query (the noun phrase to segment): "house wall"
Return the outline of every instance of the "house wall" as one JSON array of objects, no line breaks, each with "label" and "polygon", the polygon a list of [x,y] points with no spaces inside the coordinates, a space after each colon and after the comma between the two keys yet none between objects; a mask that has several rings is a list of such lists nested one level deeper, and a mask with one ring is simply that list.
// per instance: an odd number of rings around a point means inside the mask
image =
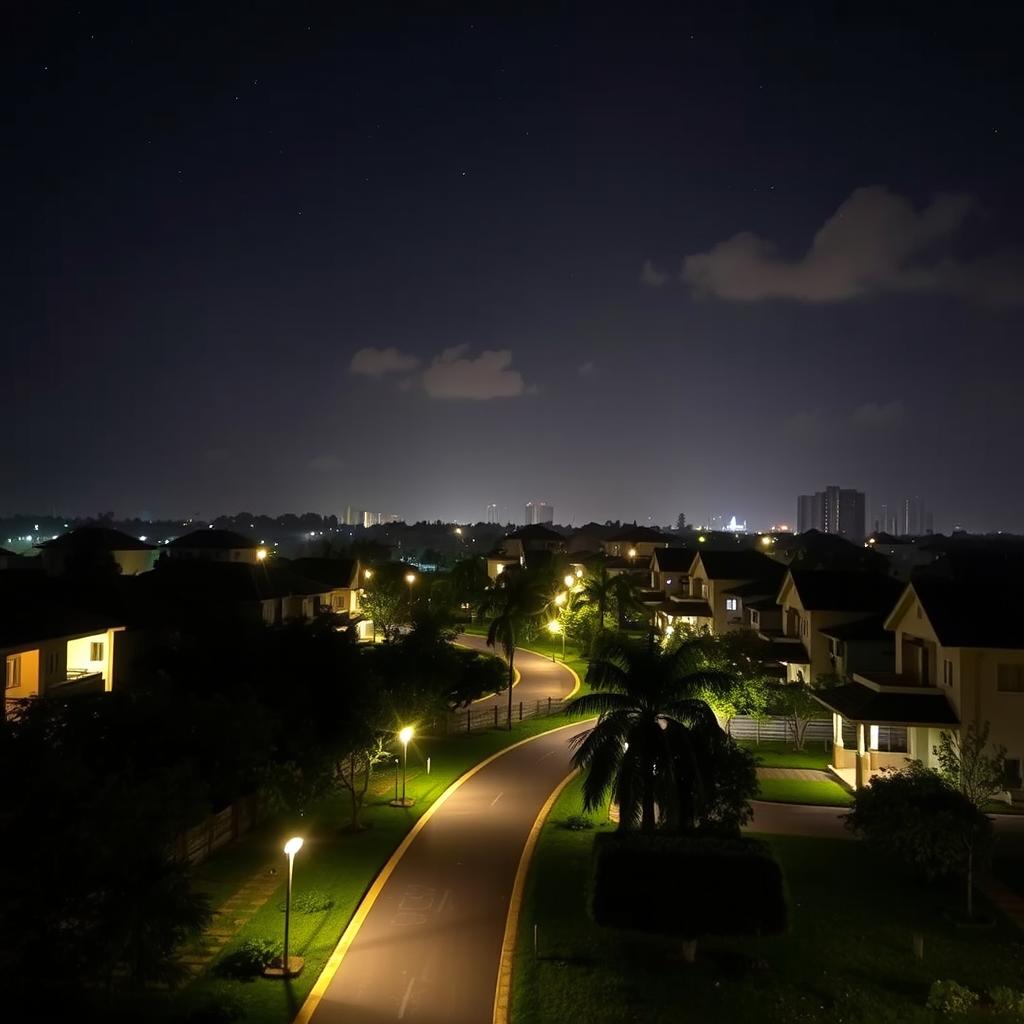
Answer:
[{"label": "house wall", "polygon": [[160,553],[157,549],[151,550],[133,550],[113,551],[112,554],[121,571],[121,575],[135,575],[149,571],[153,568]]},{"label": "house wall", "polygon": [[668,547],[668,542],[640,541],[635,542],[621,541],[603,541],[602,545],[606,554],[612,557],[628,557],[629,550],[636,549],[636,561],[639,565],[643,560],[648,560],[652,558],[655,549]]},{"label": "house wall", "polygon": [[685,596],[689,595],[689,580],[686,572],[660,572],[652,569],[651,575],[652,589],[664,591],[666,595]]},{"label": "house wall", "polygon": [[201,561],[229,562],[243,564],[257,564],[260,560],[258,556],[259,548],[228,549],[212,548],[183,548],[167,547],[167,553],[173,558],[191,559]]}]

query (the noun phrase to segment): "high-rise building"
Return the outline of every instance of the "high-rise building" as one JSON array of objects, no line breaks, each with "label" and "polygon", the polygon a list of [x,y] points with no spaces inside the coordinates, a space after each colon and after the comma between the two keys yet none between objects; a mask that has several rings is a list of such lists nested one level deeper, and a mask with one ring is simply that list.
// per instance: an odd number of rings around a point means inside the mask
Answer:
[{"label": "high-rise building", "polygon": [[553,523],[554,510],[552,505],[545,502],[528,502],[525,507],[525,525],[549,524]]},{"label": "high-rise building", "polygon": [[925,505],[920,496],[904,498],[899,508],[899,520],[897,532],[902,535],[911,536],[920,536],[932,532],[932,514],[926,510]]},{"label": "high-rise building", "polygon": [[350,505],[346,507],[345,520],[345,525],[352,526],[362,525],[364,514],[363,510],[354,507]]},{"label": "high-rise building", "polygon": [[498,507],[496,503],[491,503],[486,506],[486,522],[489,524],[497,524],[499,520],[498,511]]},{"label": "high-rise building", "polygon": [[801,495],[798,499],[798,532],[815,529],[821,532],[840,536],[854,543],[862,543],[865,537],[866,517],[866,500],[864,492],[828,485],[824,491],[809,495]]}]

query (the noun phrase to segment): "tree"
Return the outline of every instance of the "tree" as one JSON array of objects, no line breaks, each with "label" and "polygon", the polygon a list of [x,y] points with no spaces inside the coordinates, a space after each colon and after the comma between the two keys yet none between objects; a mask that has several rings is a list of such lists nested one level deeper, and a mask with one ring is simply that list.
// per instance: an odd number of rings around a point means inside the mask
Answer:
[{"label": "tree", "polygon": [[595,649],[606,626],[607,613],[610,605],[615,604],[620,619],[628,609],[637,607],[631,577],[625,573],[610,573],[604,559],[590,568],[582,581],[578,596],[579,601],[594,604],[597,609],[597,627],[594,632],[592,651]]},{"label": "tree", "polygon": [[[620,808],[620,828],[653,832],[659,823],[670,829],[692,829],[702,824],[742,819],[746,799],[756,791],[756,776],[752,769],[748,774],[749,789],[734,790],[731,797],[718,788],[717,765],[734,755],[735,745],[720,729],[704,695],[724,691],[733,683],[730,674],[702,669],[699,652],[694,644],[683,645],[668,654],[609,636],[602,642],[586,676],[595,692],[573,699],[565,710],[573,717],[599,716],[595,727],[573,740],[573,765],[584,772],[583,801],[589,811],[601,806],[611,792]],[[732,814],[725,805],[731,801],[740,805]]]},{"label": "tree", "polygon": [[485,560],[477,556],[460,559],[451,569],[450,580],[454,600],[460,605],[469,605],[471,611],[480,607],[484,602],[490,581],[487,573]]},{"label": "tree", "polygon": [[677,515],[676,526],[677,531],[682,532],[687,529],[686,515],[682,512]]},{"label": "tree", "polygon": [[334,776],[336,783],[349,793],[350,801],[350,821],[348,827],[349,831],[361,831],[363,827],[361,821],[362,810],[375,766],[388,759],[391,754],[385,749],[383,737],[366,730],[359,738],[352,741],[348,749],[337,761]]},{"label": "tree", "polygon": [[528,571],[502,573],[490,595],[484,610],[493,612],[494,616],[489,626],[486,643],[490,648],[500,647],[506,659],[508,668],[507,685],[508,696],[507,727],[512,729],[512,690],[515,677],[514,660],[516,644],[529,623],[538,617],[545,605],[546,580]]},{"label": "tree", "polygon": [[872,780],[871,785],[857,790],[851,811],[846,817],[846,826],[862,836],[888,860],[897,860],[928,881],[963,874],[966,884],[966,910],[968,918],[973,917],[973,875],[978,854],[990,845],[993,830],[991,820],[941,775],[915,760],[899,771],[885,769]]},{"label": "tree", "polygon": [[822,706],[813,696],[812,687],[803,682],[791,682],[777,685],[772,689],[771,703],[779,714],[784,718],[791,733],[795,749],[799,751],[804,749],[807,729],[811,720],[822,715]]},{"label": "tree", "polygon": [[939,762],[939,771],[948,784],[960,792],[980,811],[999,793],[1006,789],[1006,747],[995,747],[992,754],[987,754],[990,726],[987,721],[978,729],[972,722],[962,734],[950,731],[941,732],[939,745],[933,750]]},{"label": "tree", "polygon": [[396,579],[379,573],[364,591],[361,598],[362,609],[372,618],[374,626],[374,635],[379,629],[386,643],[392,642],[397,635],[402,622],[406,596],[401,583]]}]

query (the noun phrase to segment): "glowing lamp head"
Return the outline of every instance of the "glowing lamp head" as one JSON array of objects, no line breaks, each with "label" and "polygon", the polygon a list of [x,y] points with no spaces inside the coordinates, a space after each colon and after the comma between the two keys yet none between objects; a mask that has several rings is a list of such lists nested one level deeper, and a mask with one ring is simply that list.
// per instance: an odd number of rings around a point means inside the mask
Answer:
[{"label": "glowing lamp head", "polygon": [[674,627],[671,625],[667,625],[664,630],[664,635],[667,637],[671,637],[674,633]]},{"label": "glowing lamp head", "polygon": [[405,582],[411,586],[416,580],[416,575],[410,572],[405,575]]},{"label": "glowing lamp head", "polygon": [[461,527],[456,527],[454,532],[456,533],[454,534],[461,536],[463,531]]},{"label": "glowing lamp head", "polygon": [[561,592],[556,595],[555,600],[555,605],[561,606],[565,604],[566,598],[566,594],[563,592]]},{"label": "glowing lamp head", "polygon": [[292,857],[302,848],[304,841],[302,837],[291,837],[286,843],[283,848],[285,853],[290,857]]},{"label": "glowing lamp head", "polygon": [[697,539],[699,543],[705,543],[707,538],[703,535],[699,535]]},{"label": "glowing lamp head", "polygon": [[634,548],[630,548],[628,552],[628,556],[632,559],[637,556],[637,550]]},{"label": "glowing lamp head", "polygon": [[399,739],[403,744],[407,744],[412,739],[414,732],[412,726],[406,726],[401,729],[398,734]]},{"label": "glowing lamp head", "polygon": [[373,577],[373,570],[369,568],[366,568],[363,573],[364,579],[368,580]]},{"label": "glowing lamp head", "polygon": [[571,574],[567,574],[564,578],[564,583],[567,588],[572,587],[575,582],[575,577]]},{"label": "glowing lamp head", "polygon": [[577,568],[575,571],[575,576],[580,580],[583,576],[584,572],[582,568]]},{"label": "glowing lamp head", "polygon": [[550,620],[547,625],[548,630],[553,634],[557,634],[561,631],[561,627],[559,622],[555,620]]},{"label": "glowing lamp head", "polygon": [[771,545],[773,539],[769,536],[762,536],[761,540],[761,544],[766,547]]},{"label": "glowing lamp head", "polygon": [[263,548],[259,548],[256,553],[256,557],[258,561],[264,561],[267,557],[267,549]]}]

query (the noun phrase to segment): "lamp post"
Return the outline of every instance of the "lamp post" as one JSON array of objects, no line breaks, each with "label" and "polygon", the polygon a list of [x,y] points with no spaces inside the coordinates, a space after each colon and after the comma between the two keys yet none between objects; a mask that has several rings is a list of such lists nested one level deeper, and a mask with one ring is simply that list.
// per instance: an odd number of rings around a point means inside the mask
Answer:
[{"label": "lamp post", "polygon": [[[562,644],[562,661],[565,662],[565,631],[560,622],[554,619],[548,622],[548,630],[554,635],[561,634]],[[553,652],[552,656],[552,660],[555,661],[555,657]]]},{"label": "lamp post", "polygon": [[409,610],[410,624],[412,621],[412,602],[413,586],[417,578],[415,573],[409,572],[404,577],[408,587],[408,594]]},{"label": "lamp post", "polygon": [[269,965],[264,971],[264,976],[285,979],[295,977],[301,972],[304,962],[303,958],[289,956],[290,909],[292,898],[293,867],[295,854],[303,847],[303,837],[291,837],[285,844],[283,850],[288,860],[288,868],[286,892],[284,932],[284,939],[282,956],[277,963]]},{"label": "lamp post", "polygon": [[405,726],[398,732],[398,738],[401,742],[403,746],[402,777],[401,797],[391,801],[391,806],[408,807],[412,806],[414,801],[407,798],[406,794],[407,772],[407,754],[409,741],[413,738],[414,732],[412,726]]}]

